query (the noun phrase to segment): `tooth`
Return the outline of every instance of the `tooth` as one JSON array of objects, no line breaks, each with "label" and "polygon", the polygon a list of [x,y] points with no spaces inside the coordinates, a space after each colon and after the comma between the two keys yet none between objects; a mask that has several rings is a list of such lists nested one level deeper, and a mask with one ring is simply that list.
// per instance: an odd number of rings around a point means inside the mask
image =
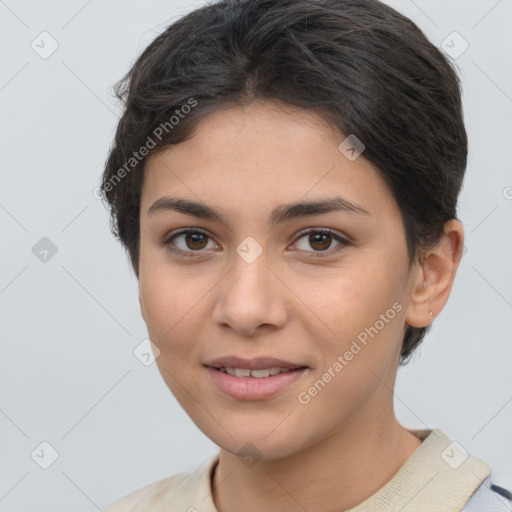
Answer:
[{"label": "tooth", "polygon": [[280,373],[288,373],[293,369],[287,368],[282,368],[276,367],[264,369],[254,369],[254,370],[242,368],[225,367],[219,370],[232,376],[243,377],[265,378],[267,377],[276,375]]},{"label": "tooth", "polygon": [[249,377],[251,373],[251,371],[252,370],[248,369],[235,368],[235,375],[238,377]]},{"label": "tooth", "polygon": [[251,370],[251,372],[250,372],[252,377],[259,378],[268,377],[269,375],[269,370],[267,369],[261,369],[257,370]]}]

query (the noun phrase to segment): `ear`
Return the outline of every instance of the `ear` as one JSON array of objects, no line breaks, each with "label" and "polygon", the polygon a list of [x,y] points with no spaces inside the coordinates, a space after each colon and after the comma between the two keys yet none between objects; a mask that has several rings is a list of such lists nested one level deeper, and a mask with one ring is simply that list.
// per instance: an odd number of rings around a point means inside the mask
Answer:
[{"label": "ear", "polygon": [[[457,219],[452,219],[445,224],[444,234],[436,247],[427,251],[422,262],[417,263],[412,291],[405,318],[405,323],[413,327],[425,327],[432,323],[433,319],[440,313],[448,299],[462,255],[464,239],[464,230],[462,224]],[[428,314],[431,310],[433,315]]]}]

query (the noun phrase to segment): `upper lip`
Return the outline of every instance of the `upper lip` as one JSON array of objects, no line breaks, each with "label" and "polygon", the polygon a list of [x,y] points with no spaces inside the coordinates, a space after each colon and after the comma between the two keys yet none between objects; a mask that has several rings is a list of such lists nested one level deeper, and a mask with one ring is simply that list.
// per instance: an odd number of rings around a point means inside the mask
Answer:
[{"label": "upper lip", "polygon": [[256,369],[279,368],[288,368],[293,369],[307,366],[298,363],[290,362],[275,358],[269,357],[259,357],[250,359],[246,359],[235,356],[228,356],[214,359],[204,363],[207,366],[217,368],[226,368],[228,367],[233,368]]}]

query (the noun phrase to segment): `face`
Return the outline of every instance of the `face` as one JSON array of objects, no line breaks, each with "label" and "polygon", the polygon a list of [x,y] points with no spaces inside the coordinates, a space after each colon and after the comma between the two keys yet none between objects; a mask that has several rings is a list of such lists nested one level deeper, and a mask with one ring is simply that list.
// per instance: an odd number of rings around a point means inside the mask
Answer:
[{"label": "face", "polygon": [[[383,381],[392,388],[402,341],[409,297],[416,280],[409,271],[405,236],[399,209],[384,181],[363,155],[351,161],[338,147],[346,137],[332,129],[316,114],[275,103],[262,102],[209,114],[201,120],[192,138],[149,157],[146,165],[140,213],[141,236],[139,277],[140,305],[150,338],[160,352],[156,362],[168,387],[197,426],[217,445],[234,454],[250,441],[265,458],[284,457],[314,444],[366,415],[384,414]],[[206,366],[222,366],[215,359],[232,356],[243,359],[274,358],[281,362],[261,362],[263,367],[307,367],[266,377],[239,377]],[[339,198],[361,210],[304,207],[288,208],[294,203],[318,203]],[[184,201],[180,207],[170,205],[147,211],[163,196]],[[186,201],[198,202],[204,209],[186,209]],[[243,362],[227,362],[223,366],[244,366]],[[205,207],[217,214],[206,216]]]}]

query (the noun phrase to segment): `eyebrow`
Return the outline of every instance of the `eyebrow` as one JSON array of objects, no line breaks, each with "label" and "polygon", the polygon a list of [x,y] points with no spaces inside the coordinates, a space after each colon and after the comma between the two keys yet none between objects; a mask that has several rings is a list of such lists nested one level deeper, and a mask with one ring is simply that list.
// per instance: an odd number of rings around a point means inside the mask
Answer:
[{"label": "eyebrow", "polygon": [[[275,225],[291,219],[313,215],[324,214],[335,212],[355,213],[357,214],[371,216],[371,214],[360,206],[354,204],[339,196],[319,200],[293,203],[279,206],[273,209],[270,216],[271,224]],[[194,201],[163,196],[155,201],[148,210],[147,215],[149,216],[161,211],[176,211],[180,213],[206,219],[215,220],[221,222],[225,222],[221,212],[202,203]]]}]

